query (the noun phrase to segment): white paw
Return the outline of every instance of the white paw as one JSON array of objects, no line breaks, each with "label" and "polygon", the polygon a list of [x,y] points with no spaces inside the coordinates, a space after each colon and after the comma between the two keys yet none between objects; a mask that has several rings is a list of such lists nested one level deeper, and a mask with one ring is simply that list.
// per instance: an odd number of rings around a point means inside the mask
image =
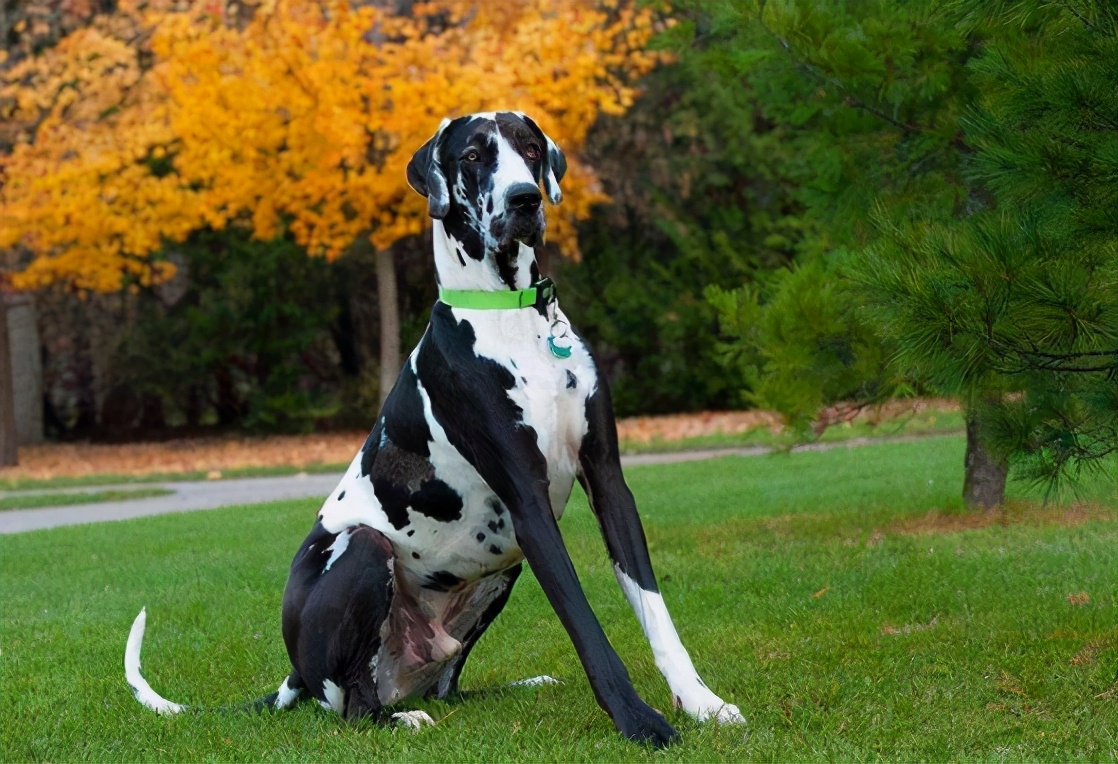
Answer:
[{"label": "white paw", "polygon": [[736,705],[727,703],[706,688],[700,688],[699,691],[693,692],[682,698],[678,695],[674,698],[676,707],[681,708],[699,721],[704,721],[714,720],[721,724],[747,724]]},{"label": "white paw", "polygon": [[542,675],[512,682],[509,686],[516,687],[534,687],[544,685],[554,685],[561,684],[560,680],[554,678],[547,675]]},{"label": "white paw", "polygon": [[427,713],[421,710],[408,711],[393,713],[391,719],[406,727],[417,732],[425,725],[430,726],[434,726],[435,722]]}]

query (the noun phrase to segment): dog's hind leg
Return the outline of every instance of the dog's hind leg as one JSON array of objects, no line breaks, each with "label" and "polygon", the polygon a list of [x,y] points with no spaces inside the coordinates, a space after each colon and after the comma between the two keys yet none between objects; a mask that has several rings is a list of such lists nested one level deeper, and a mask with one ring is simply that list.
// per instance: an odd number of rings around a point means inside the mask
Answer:
[{"label": "dog's hind leg", "polygon": [[[283,603],[283,635],[296,676],[320,703],[350,719],[380,714],[382,704],[378,697],[376,659],[381,643],[382,628],[389,616],[394,593],[394,553],[390,542],[382,533],[366,526],[349,527],[336,534],[325,531],[319,523],[311,532],[293,561]],[[294,694],[296,688],[285,682],[286,689]]]},{"label": "dog's hind leg", "polygon": [[597,518],[613,564],[616,576],[650,643],[657,666],[667,681],[676,705],[700,720],[715,719],[724,723],[746,723],[737,707],[724,701],[707,687],[698,674],[678,635],[659,591],[649,556],[646,540],[634,499],[623,477],[617,441],[616,425],[613,417],[608,388],[604,379],[598,379],[598,388],[587,402],[588,431],[580,450],[580,479]]}]

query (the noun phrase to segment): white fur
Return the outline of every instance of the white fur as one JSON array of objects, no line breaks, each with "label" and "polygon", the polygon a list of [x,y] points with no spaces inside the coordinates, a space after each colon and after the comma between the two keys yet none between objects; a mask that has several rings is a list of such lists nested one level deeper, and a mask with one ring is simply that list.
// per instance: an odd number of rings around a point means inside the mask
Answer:
[{"label": "white fur", "polygon": [[344,713],[345,705],[345,694],[342,688],[329,679],[323,679],[323,693],[325,697],[325,701],[320,701],[321,705],[328,710],[332,710],[340,714]]},{"label": "white fur", "polygon": [[419,710],[408,711],[393,713],[391,718],[396,721],[409,728],[414,732],[418,732],[423,726],[434,726],[435,722],[426,712]]},{"label": "white fur", "polygon": [[725,702],[706,687],[698,675],[688,654],[679,638],[661,595],[643,589],[615,564],[615,573],[620,585],[633,609],[652,648],[656,665],[664,676],[673,695],[676,705],[700,721],[715,719],[721,723],[745,724],[745,720],[736,706]]},{"label": "white fur", "polygon": [[508,686],[517,687],[534,687],[548,685],[554,685],[561,684],[560,681],[547,675],[542,675],[512,682]]},{"label": "white fur", "polygon": [[132,625],[126,645],[124,660],[126,679],[132,689],[137,700],[145,706],[161,714],[174,714],[182,712],[185,707],[164,698],[154,691],[140,673],[141,664],[140,659],[143,639],[146,627],[146,608],[142,608]]},{"label": "white fur", "polygon": [[337,559],[347,550],[350,538],[353,530],[347,529],[336,536],[334,541],[328,549],[332,553],[323,569],[323,573],[328,572]]},{"label": "white fur", "polygon": [[[596,386],[596,371],[589,353],[580,342],[574,343],[570,357],[557,359],[548,348],[551,322],[534,310],[502,311],[472,310],[453,308],[455,318],[467,320],[473,325],[476,337],[475,348],[477,355],[497,362],[512,374],[517,384],[507,394],[523,411],[522,423],[535,429],[538,447],[548,462],[552,509],[557,519],[562,515],[578,469],[578,451],[588,428],[584,405]],[[568,370],[574,375],[577,382],[575,389],[567,389]],[[566,317],[556,308],[556,315],[566,322]]]},{"label": "white fur", "polygon": [[285,709],[291,706],[297,699],[301,693],[300,688],[293,689],[289,687],[288,680],[286,677],[278,689],[275,704],[275,709]]}]

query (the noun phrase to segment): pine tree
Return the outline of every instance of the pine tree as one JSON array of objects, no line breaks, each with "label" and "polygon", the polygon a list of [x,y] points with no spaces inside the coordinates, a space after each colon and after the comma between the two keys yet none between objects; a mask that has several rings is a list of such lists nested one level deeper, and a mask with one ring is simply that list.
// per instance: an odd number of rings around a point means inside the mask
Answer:
[{"label": "pine tree", "polygon": [[986,390],[985,410],[992,449],[1021,463],[1025,475],[1056,484],[1073,469],[1097,465],[1118,446],[1118,153],[1118,9],[1107,3],[995,2],[969,0],[959,5],[959,25],[994,30],[969,72],[979,96],[973,111],[963,121],[964,139],[974,153],[968,168],[972,184],[987,194],[978,213],[947,223],[925,223],[892,231],[880,245],[868,249],[853,275],[861,281],[865,298],[897,345],[899,362],[950,390]]},{"label": "pine tree", "polygon": [[880,396],[912,384],[960,396],[968,412],[965,499],[969,505],[1000,504],[1009,462],[1022,463],[1033,476],[1056,480],[1072,466],[1098,462],[1118,446],[1118,341],[1115,237],[1118,166],[1115,12],[1100,2],[1051,3],[968,0],[953,3],[789,2],[718,6],[707,45],[722,48],[728,69],[752,88],[761,111],[796,145],[801,161],[784,171],[810,215],[824,223],[795,268],[764,288],[712,295],[757,398],[802,419],[842,395]]}]

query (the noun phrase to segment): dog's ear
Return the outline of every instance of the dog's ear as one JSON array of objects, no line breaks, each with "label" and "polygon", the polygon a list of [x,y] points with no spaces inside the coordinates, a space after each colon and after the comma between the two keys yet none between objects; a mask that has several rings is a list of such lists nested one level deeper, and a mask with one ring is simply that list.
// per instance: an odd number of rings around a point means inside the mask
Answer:
[{"label": "dog's ear", "polygon": [[539,127],[531,118],[521,115],[525,122],[530,128],[545,145],[541,171],[544,188],[549,200],[553,204],[559,204],[562,199],[562,194],[559,184],[566,172],[567,166],[565,156],[562,151]]},{"label": "dog's ear", "polygon": [[451,119],[444,119],[433,137],[417,150],[407,166],[406,175],[409,185],[416,191],[427,198],[429,215],[436,219],[444,219],[449,211],[449,193],[446,178],[439,161],[441,144],[447,126],[451,123]]},{"label": "dog's ear", "polygon": [[544,176],[545,189],[552,204],[558,204],[562,198],[562,194],[559,185],[567,170],[567,164],[564,153],[550,138],[545,136],[547,147],[547,165]]}]

